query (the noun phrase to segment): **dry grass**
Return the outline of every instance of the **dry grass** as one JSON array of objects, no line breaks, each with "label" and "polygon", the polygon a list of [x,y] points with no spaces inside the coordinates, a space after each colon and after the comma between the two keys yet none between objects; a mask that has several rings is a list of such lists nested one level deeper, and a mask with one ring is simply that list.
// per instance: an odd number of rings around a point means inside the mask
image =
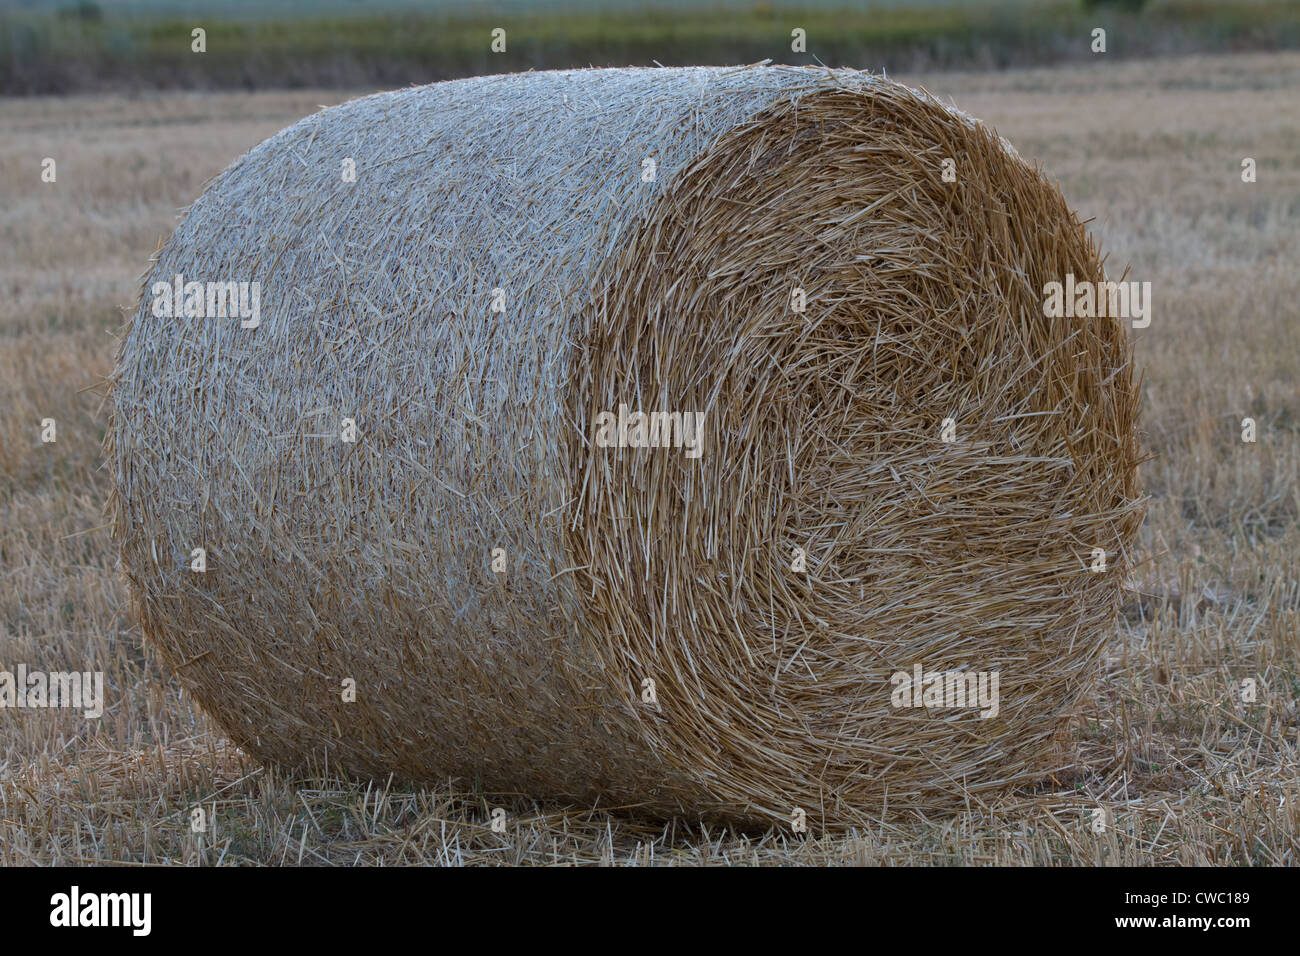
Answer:
[{"label": "dry grass", "polygon": [[[4,712],[0,729],[0,863],[119,861],[403,863],[1294,863],[1299,813],[1300,594],[1293,570],[1300,562],[1300,411],[1295,237],[1300,213],[1300,131],[1292,104],[1300,84],[1300,56],[1173,61],[1026,74],[939,77],[930,86],[1011,138],[1023,156],[1042,161],[1113,257],[1153,283],[1157,306],[1152,328],[1136,333],[1137,358],[1145,373],[1143,421],[1155,460],[1143,467],[1144,486],[1154,496],[1142,531],[1136,585],[1106,654],[1102,687],[1072,726],[1078,754],[1072,768],[993,806],[893,819],[843,835],[795,837],[783,829],[739,834],[678,824],[646,824],[604,811],[512,801],[507,834],[491,833],[482,794],[346,785],[322,775],[290,781],[236,753],[144,653],[127,619],[102,512],[107,484],[98,460],[105,415],[93,387],[111,368],[114,330],[134,295],[141,264],[205,180],[241,151],[338,94],[225,95],[0,102],[0,206],[6,209],[0,266],[0,663],[104,670],[109,707],[97,724],[62,712]],[[216,808],[216,828],[201,837],[190,832],[187,813],[198,803]],[[1243,705],[1231,690],[1245,676],[1259,680],[1259,702]],[[41,417],[59,419],[59,443],[42,447],[36,435]],[[1245,414],[1260,421],[1260,443],[1243,446],[1237,432]],[[58,186],[39,185],[39,158],[59,158]],[[1239,182],[1240,157],[1259,158],[1260,183]],[[1115,825],[1099,836],[1090,827],[1093,808],[1111,811]]]}]

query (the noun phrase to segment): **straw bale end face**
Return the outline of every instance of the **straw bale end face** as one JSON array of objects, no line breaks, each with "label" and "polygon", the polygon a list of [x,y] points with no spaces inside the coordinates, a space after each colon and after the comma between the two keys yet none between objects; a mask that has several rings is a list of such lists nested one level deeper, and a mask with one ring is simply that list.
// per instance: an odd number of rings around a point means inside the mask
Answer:
[{"label": "straw bale end face", "polygon": [[[936,809],[1037,781],[1058,765],[1057,739],[1092,680],[1115,615],[1141,511],[1133,359],[1120,321],[1045,316],[1046,283],[1105,278],[1096,248],[1056,188],[987,128],[908,88],[852,71],[696,68],[555,72],[459,81],[368,98],[308,118],[243,157],[202,195],[160,255],[121,349],[107,450],[115,481],[114,528],[145,635],[234,739],[264,759],[421,781],[475,781],[488,790],[749,821],[788,821],[796,807],[819,826],[857,822],[888,806]],[[156,314],[149,290],[174,277],[259,282],[259,321]]]}]

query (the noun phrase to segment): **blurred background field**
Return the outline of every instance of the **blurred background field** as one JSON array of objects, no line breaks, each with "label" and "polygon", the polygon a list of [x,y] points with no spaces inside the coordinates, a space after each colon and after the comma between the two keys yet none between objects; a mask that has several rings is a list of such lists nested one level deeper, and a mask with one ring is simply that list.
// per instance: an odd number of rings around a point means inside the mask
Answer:
[{"label": "blurred background field", "polygon": [[[1107,55],[1117,58],[1300,48],[1300,18],[1294,0],[872,0],[699,0],[559,0],[422,0],[292,0],[193,2],[176,0],[12,0],[0,8],[0,93],[53,93],[92,89],[199,88],[393,87],[475,74],[589,66],[727,64],[775,61],[884,70],[1000,68],[1087,60],[1092,27],[1107,28]],[[791,53],[791,31],[797,27],[807,31],[808,53]],[[491,31],[499,26],[508,32],[505,52],[490,52]],[[191,53],[191,30],[206,29],[206,53]]]},{"label": "blurred background field", "polygon": [[[422,26],[406,28],[337,0],[307,7],[282,0],[227,4],[225,18],[211,17],[207,58],[189,57],[189,18],[179,3],[143,0],[65,16],[59,4],[10,4],[0,12],[5,90],[74,94],[0,96],[0,668],[104,670],[107,707],[99,722],[61,711],[0,712],[0,864],[106,862],[271,863],[481,863],[1292,864],[1300,852],[1300,281],[1296,268],[1300,205],[1300,52],[1208,53],[1248,34],[1259,46],[1294,44],[1294,5],[1150,3],[1139,13],[1103,10],[1115,51],[1145,36],[1129,56],[1092,57],[1074,28],[1091,17],[1074,4],[876,4],[858,21],[809,9],[792,18],[740,3],[699,14],[684,0],[663,20],[617,19],[597,3],[564,5],[552,49],[526,40],[540,4],[404,4]],[[565,807],[462,789],[407,790],[381,782],[289,778],[247,760],[195,709],[140,642],[104,524],[103,382],[148,259],[207,181],[254,144],[319,108],[384,87],[476,70],[591,63],[809,61],[889,69],[990,123],[1051,174],[1109,253],[1111,275],[1153,282],[1154,321],[1134,336],[1143,378],[1144,481],[1152,500],[1141,540],[1141,560],[1095,695],[1071,729],[1072,766],[998,802],[931,819],[887,815],[871,830],[795,837],[785,825],[750,834],[701,829],[691,821],[653,822],[607,808]],[[1020,29],[1036,19],[1067,47],[994,40],[964,61],[935,40],[878,39],[881,52],[827,52],[857,28],[978,18]],[[1204,35],[1149,25],[1173,9],[1205,11],[1203,23],[1238,23]],[[488,59],[486,27],[501,15],[501,11],[520,60]],[[696,15],[755,46],[728,47],[684,28]],[[353,45],[411,33],[391,77],[388,56]],[[268,45],[220,55],[220,27]],[[789,54],[789,28],[808,28],[810,57]],[[487,828],[490,805],[509,809],[507,834]],[[12,46],[18,29],[42,30],[45,46]],[[194,834],[188,813],[201,804],[216,825]],[[1060,59],[1054,67],[987,70],[986,66]],[[1258,443],[1240,442],[1242,417],[1258,420]],[[40,421],[57,419],[58,443],[40,443]],[[1241,182],[1241,159],[1256,158],[1258,182]],[[42,158],[57,159],[57,182],[41,182]],[[445,57],[429,44],[471,37]],[[1242,680],[1257,680],[1257,700],[1241,699]],[[1092,829],[1096,808],[1110,814],[1103,834]],[[324,28],[327,14],[356,25]]]}]

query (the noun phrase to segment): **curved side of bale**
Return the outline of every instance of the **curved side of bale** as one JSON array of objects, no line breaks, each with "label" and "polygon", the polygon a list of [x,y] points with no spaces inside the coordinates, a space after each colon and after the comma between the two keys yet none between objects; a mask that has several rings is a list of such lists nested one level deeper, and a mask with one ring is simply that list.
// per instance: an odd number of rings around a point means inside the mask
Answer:
[{"label": "curved side of bale", "polygon": [[[855,820],[881,805],[937,806],[1039,777],[1112,622],[1137,520],[1135,390],[1122,326],[1043,318],[1042,283],[1065,273],[1100,279],[1098,254],[1056,190],[986,129],[900,86],[846,71],[696,68],[545,73],[471,79],[366,98],[303,120],[242,157],[196,201],[158,257],[121,347],[106,451],[114,474],[114,530],[145,636],[236,742],[264,759],[416,781],[460,780],[488,790],[737,818],[787,817],[795,804],[830,823]],[[889,678],[914,666],[1002,672],[1000,713],[893,708]],[[705,412],[704,454],[594,447],[595,416],[619,407]],[[150,287],[173,277],[261,282],[261,323],[153,315]],[[1092,547],[1112,554],[1106,575],[1086,572]],[[787,571],[794,546],[808,550],[808,573]],[[807,289],[808,312],[790,311],[794,285]],[[938,160],[951,156],[959,182],[941,182]],[[938,440],[943,418],[955,420],[958,442]],[[358,441],[339,440],[343,418],[356,420]],[[190,571],[192,549],[206,549],[207,571]],[[506,574],[492,573],[492,549],[504,549]],[[641,701],[644,679],[656,681],[657,704]]]},{"label": "curved side of bale", "polygon": [[[145,294],[121,347],[108,449],[115,471],[115,530],[145,633],[186,686],[240,745],[263,758],[293,765],[325,755],[333,767],[413,779],[465,777],[494,790],[631,802],[690,793],[690,783],[659,767],[640,742],[606,723],[605,679],[576,653],[581,612],[562,538],[568,502],[564,398],[577,304],[585,300],[596,263],[611,254],[689,158],[777,95],[781,78],[698,70],[664,72],[625,70],[481,78],[366,98],[301,121],[240,158],[190,208],[145,280]],[[243,279],[262,282],[261,323],[251,332],[232,320],[158,318],[151,313],[149,288],[177,273],[196,280]],[[358,422],[359,442],[338,441],[344,417]],[[494,546],[508,554],[504,577],[488,570]],[[188,570],[196,546],[207,549],[207,572]],[[495,287],[506,291],[506,312],[490,312]],[[341,683],[357,680],[357,702],[342,701]],[[657,161],[657,179],[641,181],[646,157]],[[355,183],[340,176],[348,159],[357,165]]]}]

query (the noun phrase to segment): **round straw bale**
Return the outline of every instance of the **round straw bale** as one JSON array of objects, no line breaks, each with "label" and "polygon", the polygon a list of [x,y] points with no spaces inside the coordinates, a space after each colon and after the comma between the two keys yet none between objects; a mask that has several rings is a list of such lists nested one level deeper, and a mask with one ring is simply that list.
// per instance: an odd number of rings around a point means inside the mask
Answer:
[{"label": "round straw bale", "polygon": [[[120,347],[107,440],[115,534],[142,631],[189,692],[248,752],[275,763],[696,816],[845,825],[892,807],[944,808],[1040,779],[1069,759],[1060,741],[1112,629],[1142,504],[1137,485],[1136,388],[1126,330],[1118,320],[1046,317],[1045,283],[1105,279],[1097,248],[1055,186],[987,127],[908,87],[854,71],[761,67],[565,71],[475,78],[371,96],[308,117],[244,155],[207,187],[157,256]],[[186,283],[256,282],[236,318],[201,300]],[[998,703],[975,702],[980,674]]]}]

